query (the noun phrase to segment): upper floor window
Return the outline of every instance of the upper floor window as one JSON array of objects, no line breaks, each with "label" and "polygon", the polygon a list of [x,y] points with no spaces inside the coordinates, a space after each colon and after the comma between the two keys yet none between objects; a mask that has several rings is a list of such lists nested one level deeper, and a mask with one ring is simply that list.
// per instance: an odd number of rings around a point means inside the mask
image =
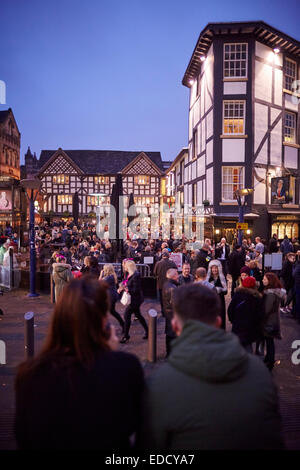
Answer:
[{"label": "upper floor window", "polygon": [[222,167],[222,201],[227,201],[231,202],[235,200],[235,190],[242,189],[243,185],[243,167]]},{"label": "upper floor window", "polygon": [[97,184],[108,184],[109,182],[109,177],[105,176],[95,176],[94,179],[94,183]]},{"label": "upper floor window", "polygon": [[292,84],[297,78],[297,66],[296,62],[286,58],[285,60],[284,71],[284,88],[288,90],[292,91]]},{"label": "upper floor window", "polygon": [[228,43],[224,45],[224,78],[247,78],[247,66],[248,44],[246,43]]},{"label": "upper floor window", "polygon": [[57,200],[58,204],[72,204],[72,195],[58,195],[58,199]]},{"label": "upper floor window", "polygon": [[146,175],[136,175],[134,178],[134,183],[140,185],[148,185],[150,182],[150,177]]},{"label": "upper floor window", "polygon": [[56,175],[54,176],[53,177],[53,183],[56,184],[69,184],[69,176],[67,175]]},{"label": "upper floor window", "polygon": [[284,141],[287,142],[292,143],[296,143],[296,114],[288,112],[286,112],[285,115],[284,137]]},{"label": "upper floor window", "polygon": [[223,120],[223,134],[227,134],[243,135],[245,131],[245,101],[233,100],[235,101],[224,101]]}]

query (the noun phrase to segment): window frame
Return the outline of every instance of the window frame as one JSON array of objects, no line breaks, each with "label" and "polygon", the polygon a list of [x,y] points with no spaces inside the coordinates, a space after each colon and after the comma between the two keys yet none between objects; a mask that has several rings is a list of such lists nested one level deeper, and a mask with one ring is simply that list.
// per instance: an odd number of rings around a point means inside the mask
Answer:
[{"label": "window frame", "polygon": [[[248,77],[248,43],[246,42],[227,42],[223,44],[223,78],[228,80],[233,79],[247,79]],[[235,62],[233,63],[244,61],[245,59],[245,75],[237,75],[234,73],[234,75],[226,75],[225,70],[226,72],[225,65],[226,63]],[[226,46],[244,46],[242,45],[246,45],[246,58],[244,59],[240,58],[226,59],[225,56],[226,53],[232,54],[232,53],[236,54],[238,53],[242,54],[243,51],[237,52],[239,51],[232,52],[231,50],[227,51],[226,50]],[[234,65],[233,69],[235,73],[236,70],[238,69]],[[241,73],[242,69],[244,69],[240,66],[239,69]],[[230,67],[229,65],[228,72],[229,74],[230,72]]]},{"label": "window frame", "polygon": [[[61,184],[59,185],[69,184],[69,175],[61,174],[55,174],[57,175],[53,175],[52,179],[52,183],[55,184]],[[63,178],[63,181],[61,181],[61,178]]]},{"label": "window frame", "polygon": [[[60,205],[72,205],[73,203],[73,195],[71,194],[58,194],[57,200],[57,204]],[[68,202],[64,201],[65,202],[59,202],[59,198],[63,198],[61,197],[66,198],[66,197],[68,198]],[[71,199],[71,203],[70,201]]]},{"label": "window frame", "polygon": [[[292,89],[292,85],[293,81],[297,80],[297,70],[298,66],[297,62],[287,57],[285,57],[284,62],[284,89],[288,90],[289,91],[293,91]],[[288,75],[286,72],[286,66],[288,62],[292,63],[295,67],[295,76]],[[287,85],[286,80],[287,77],[292,78],[291,84],[290,88],[289,86],[285,86]]]},{"label": "window frame", "polygon": [[[246,111],[246,100],[223,100],[223,108],[222,131],[223,135],[229,136],[233,135],[234,136],[241,135],[245,135],[245,131]],[[225,132],[225,109],[225,105],[228,103],[243,103],[243,127],[242,132]],[[241,120],[240,115],[239,117],[235,117],[229,118],[231,117],[226,118],[226,119],[231,120],[229,119],[236,120]],[[229,124],[227,127],[229,128]]]},{"label": "window frame", "polygon": [[[284,118],[284,143],[296,144],[297,142],[297,118],[297,114],[293,112],[289,111],[285,111]],[[286,123],[287,115],[289,115],[293,116],[294,122],[294,127],[287,126]],[[293,140],[287,140],[289,137],[286,131],[287,128],[291,130],[292,128],[293,130]]]},{"label": "window frame", "polygon": [[240,180],[238,184],[237,182],[238,188],[236,189],[242,189],[242,188],[244,184],[244,179],[245,167],[243,166],[233,166],[225,165],[223,167],[222,165],[222,170],[221,191],[221,201],[224,202],[232,202],[236,201],[236,198],[234,198],[234,189],[232,192],[232,199],[224,197],[224,190],[223,188],[225,184],[230,185],[233,187],[234,183],[233,178],[231,178],[232,182],[224,182],[224,170],[227,169],[237,169],[241,170],[240,173]]},{"label": "window frame", "polygon": [[[145,186],[150,184],[150,177],[151,176],[142,174],[140,175],[135,175],[134,178],[134,184],[137,185]],[[145,182],[140,182],[139,178],[146,178]]]}]

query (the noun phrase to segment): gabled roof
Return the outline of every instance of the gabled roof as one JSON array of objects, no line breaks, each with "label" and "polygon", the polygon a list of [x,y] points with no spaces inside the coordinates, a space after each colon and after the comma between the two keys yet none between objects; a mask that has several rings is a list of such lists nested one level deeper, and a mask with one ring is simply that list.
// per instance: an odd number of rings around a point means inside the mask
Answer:
[{"label": "gabled roof", "polygon": [[275,28],[262,21],[252,21],[248,22],[209,23],[201,32],[189,63],[182,81],[182,85],[189,86],[189,81],[195,78],[198,73],[201,63],[200,57],[206,55],[215,37],[222,35],[231,35],[235,36],[245,34],[253,34],[257,41],[261,42],[272,48],[278,47],[281,51],[296,56],[294,57],[300,59],[300,42]]},{"label": "gabled roof", "polygon": [[[142,152],[113,151],[114,150],[64,150],[64,152],[85,174],[115,174],[122,171],[127,166]],[[164,170],[160,152],[144,152],[154,164],[162,171]],[[41,169],[47,162],[58,150],[42,150],[39,161],[39,169]]]},{"label": "gabled roof", "polygon": [[13,121],[14,125],[15,125],[18,132],[20,134],[15,118],[11,108],[7,109],[9,110],[4,110],[0,111],[0,123],[4,123],[8,118],[11,114],[11,117]]}]

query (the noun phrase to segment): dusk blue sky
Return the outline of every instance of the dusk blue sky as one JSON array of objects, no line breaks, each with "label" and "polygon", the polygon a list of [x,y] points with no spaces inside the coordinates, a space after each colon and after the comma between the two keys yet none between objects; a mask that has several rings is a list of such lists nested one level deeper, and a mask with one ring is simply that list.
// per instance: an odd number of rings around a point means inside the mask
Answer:
[{"label": "dusk blue sky", "polygon": [[84,149],[161,151],[163,160],[173,160],[183,146],[187,146],[188,124],[188,89],[181,84],[182,79],[200,32],[208,22],[263,20],[300,41],[300,0],[274,0],[264,4],[259,0],[244,1],[198,0],[138,0],[0,0],[1,34],[0,79],[5,81],[7,88],[6,105],[0,105],[0,110],[12,108],[21,133],[21,162],[28,146],[39,155],[42,149]]}]

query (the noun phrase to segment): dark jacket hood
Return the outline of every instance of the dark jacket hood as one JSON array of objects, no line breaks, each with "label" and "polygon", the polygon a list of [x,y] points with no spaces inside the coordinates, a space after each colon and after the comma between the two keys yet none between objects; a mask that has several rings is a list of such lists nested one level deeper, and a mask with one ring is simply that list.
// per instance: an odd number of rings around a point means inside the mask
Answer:
[{"label": "dark jacket hood", "polygon": [[188,320],[186,323],[180,336],[173,341],[172,348],[168,361],[173,367],[187,374],[208,382],[230,382],[236,380],[246,373],[248,366],[248,354],[240,344],[238,337],[221,329],[216,328],[195,320]]},{"label": "dark jacket hood", "polygon": [[260,298],[262,297],[262,295],[257,289],[247,288],[246,288],[242,286],[235,289],[234,293],[240,293],[252,295],[252,296]]}]

